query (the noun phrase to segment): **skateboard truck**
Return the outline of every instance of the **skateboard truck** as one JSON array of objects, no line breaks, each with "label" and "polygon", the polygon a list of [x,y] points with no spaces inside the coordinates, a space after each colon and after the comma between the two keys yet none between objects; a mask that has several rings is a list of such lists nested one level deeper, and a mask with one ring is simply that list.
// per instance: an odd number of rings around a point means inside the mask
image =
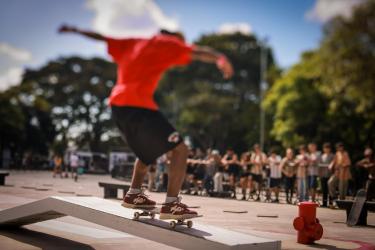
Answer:
[{"label": "skateboard truck", "polygon": [[175,220],[170,222],[169,225],[173,230],[177,225],[185,225],[189,228],[192,228],[193,224],[193,221],[189,220],[186,220],[186,222],[183,218],[182,220]]},{"label": "skateboard truck", "polygon": [[155,214],[157,214],[153,211],[149,211],[145,210],[141,212],[134,212],[133,218],[134,220],[138,220],[141,217],[151,217],[151,219],[154,219],[155,218]]}]

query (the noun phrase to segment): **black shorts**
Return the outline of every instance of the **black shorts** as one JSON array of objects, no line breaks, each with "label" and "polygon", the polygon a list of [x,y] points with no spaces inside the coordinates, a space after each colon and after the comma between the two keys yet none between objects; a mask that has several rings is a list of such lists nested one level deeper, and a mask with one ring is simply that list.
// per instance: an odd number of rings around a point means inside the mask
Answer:
[{"label": "black shorts", "polygon": [[241,174],[241,178],[249,177],[250,173],[246,172],[242,172]]},{"label": "black shorts", "polygon": [[262,175],[260,174],[252,174],[252,180],[258,183],[261,183],[262,181]]},{"label": "black shorts", "polygon": [[186,169],[186,173],[189,174],[194,174],[195,169],[192,165],[188,164]]},{"label": "black shorts", "polygon": [[275,187],[279,188],[281,184],[281,178],[270,178],[270,188],[277,188]]},{"label": "black shorts", "polygon": [[127,143],[130,148],[143,163],[147,165],[155,163],[156,159],[174,148],[182,142],[183,140],[177,131],[159,111],[136,107],[116,106],[112,106],[112,117],[120,131],[123,138]]},{"label": "black shorts", "polygon": [[236,165],[229,165],[227,171],[228,174],[231,175],[235,176],[235,177],[239,176],[240,172],[240,170],[238,166]]}]

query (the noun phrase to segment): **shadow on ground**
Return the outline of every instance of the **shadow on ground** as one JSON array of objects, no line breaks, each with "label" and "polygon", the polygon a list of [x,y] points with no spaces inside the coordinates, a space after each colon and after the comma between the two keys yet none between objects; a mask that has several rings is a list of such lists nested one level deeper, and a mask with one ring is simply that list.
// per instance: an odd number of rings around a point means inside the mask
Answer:
[{"label": "shadow on ground", "polygon": [[[1,229],[0,232],[0,237],[3,236],[28,245],[34,246],[41,249],[64,249],[87,250],[94,250],[91,246],[78,242],[56,236],[34,231],[28,229],[22,228],[12,229],[7,230]],[[9,245],[10,249],[14,248],[14,244]],[[5,249],[4,246],[3,244],[2,249]]]}]

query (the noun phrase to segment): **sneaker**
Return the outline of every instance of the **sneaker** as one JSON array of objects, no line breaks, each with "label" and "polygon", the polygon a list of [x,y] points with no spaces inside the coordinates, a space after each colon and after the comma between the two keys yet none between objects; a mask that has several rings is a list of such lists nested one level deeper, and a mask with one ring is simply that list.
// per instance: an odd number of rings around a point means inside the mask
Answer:
[{"label": "sneaker", "polygon": [[179,198],[175,201],[170,203],[164,203],[162,207],[161,206],[160,217],[158,217],[162,220],[172,219],[177,220],[188,219],[193,218],[198,216],[197,212],[190,210],[186,204],[181,203],[181,197],[177,197]]},{"label": "sneaker", "polygon": [[122,206],[129,208],[155,208],[156,206],[156,202],[154,201],[149,199],[148,196],[141,192],[142,193],[134,194],[126,194],[123,200]]}]

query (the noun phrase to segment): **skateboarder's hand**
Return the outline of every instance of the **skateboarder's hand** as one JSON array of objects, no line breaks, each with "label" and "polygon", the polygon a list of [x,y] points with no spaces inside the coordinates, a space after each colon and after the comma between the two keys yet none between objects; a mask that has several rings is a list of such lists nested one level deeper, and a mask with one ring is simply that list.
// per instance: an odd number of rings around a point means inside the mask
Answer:
[{"label": "skateboarder's hand", "polygon": [[218,68],[222,73],[224,78],[227,79],[231,78],[233,75],[233,69],[232,65],[228,59],[224,56],[220,56],[220,58],[218,59],[216,64]]},{"label": "skateboarder's hand", "polygon": [[58,30],[59,33],[75,32],[77,31],[77,28],[73,27],[74,26],[62,25]]}]

